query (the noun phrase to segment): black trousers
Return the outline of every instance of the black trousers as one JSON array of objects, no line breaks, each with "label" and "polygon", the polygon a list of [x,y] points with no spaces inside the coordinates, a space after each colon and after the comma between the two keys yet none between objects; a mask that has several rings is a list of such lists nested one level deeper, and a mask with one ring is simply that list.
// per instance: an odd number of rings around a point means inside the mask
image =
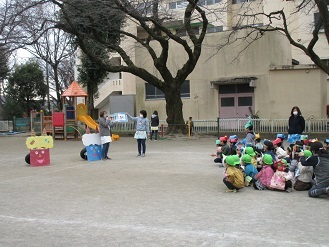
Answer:
[{"label": "black trousers", "polygon": [[232,190],[237,189],[235,190],[239,190],[239,188],[237,188],[230,182],[225,179],[227,178],[224,178],[223,181],[225,185],[226,185],[228,189]]},{"label": "black trousers", "polygon": [[146,149],[146,139],[137,139],[138,149],[138,154],[144,153],[145,155]]}]

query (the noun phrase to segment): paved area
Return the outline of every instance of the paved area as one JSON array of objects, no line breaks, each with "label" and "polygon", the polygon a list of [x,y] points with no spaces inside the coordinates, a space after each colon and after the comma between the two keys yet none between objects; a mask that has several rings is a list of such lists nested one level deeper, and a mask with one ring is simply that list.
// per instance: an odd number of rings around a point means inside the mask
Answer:
[{"label": "paved area", "polygon": [[237,193],[225,193],[226,188],[222,182],[223,169],[215,165],[210,154],[215,151],[215,137],[168,139],[153,142],[147,141],[147,154],[145,158],[136,158],[137,150],[135,140],[131,137],[125,137],[111,144],[110,151],[111,161],[88,162],[81,159],[79,154],[83,146],[81,141],[69,141],[56,140],[54,146],[51,150],[51,167],[28,167],[23,159],[27,153],[24,136],[0,137],[1,156],[0,169],[0,246],[232,246],[329,246],[329,198],[309,198],[306,192],[291,192],[256,191],[252,188],[245,188]]}]

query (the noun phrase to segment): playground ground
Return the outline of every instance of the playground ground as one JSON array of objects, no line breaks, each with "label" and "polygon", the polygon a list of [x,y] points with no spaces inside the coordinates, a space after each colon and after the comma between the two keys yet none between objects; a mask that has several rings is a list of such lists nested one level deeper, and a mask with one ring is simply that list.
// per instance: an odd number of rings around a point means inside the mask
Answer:
[{"label": "playground ground", "polygon": [[46,167],[29,167],[23,160],[28,151],[25,145],[26,135],[0,136],[1,157],[0,168],[0,246],[164,246],[296,246],[329,246],[329,197],[315,199],[307,197],[307,192],[291,192],[256,191],[252,188],[245,188],[237,193],[225,193],[226,189],[222,181],[223,169],[215,165],[210,155],[215,149],[215,137],[166,139],[155,142],[147,141],[147,153],[145,158],[136,158],[136,141],[131,137],[125,137],[111,144],[110,153],[112,160],[91,162],[82,160],[79,155],[83,146],[81,141],[67,140],[55,140],[54,147],[50,150],[51,158],[51,165]]}]

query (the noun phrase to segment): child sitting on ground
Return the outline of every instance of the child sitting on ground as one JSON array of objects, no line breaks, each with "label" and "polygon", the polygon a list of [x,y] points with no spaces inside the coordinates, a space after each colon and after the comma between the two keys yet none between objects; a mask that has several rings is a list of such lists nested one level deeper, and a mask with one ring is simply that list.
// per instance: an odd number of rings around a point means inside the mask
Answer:
[{"label": "child sitting on ground", "polygon": [[211,156],[216,157],[214,160],[215,163],[217,163],[221,162],[221,156],[222,152],[220,144],[220,140],[216,140],[215,145],[216,143],[217,150],[216,148],[216,153],[212,153]]},{"label": "child sitting on ground", "polygon": [[[298,162],[298,169],[295,176],[296,180],[293,187],[296,191],[300,191],[307,190],[311,189],[313,185],[313,178],[312,180],[313,174],[313,166],[302,166],[301,162]],[[303,151],[305,152],[301,152],[300,151],[299,156],[304,156],[306,160],[310,157],[312,156],[312,152],[308,150]]]},{"label": "child sitting on ground", "polygon": [[289,192],[287,193],[292,192],[292,181],[291,181],[293,177],[291,172],[289,170],[287,163],[285,159],[278,159],[274,164],[276,170],[271,179],[270,188],[274,190],[279,190]]},{"label": "child sitting on ground", "polygon": [[251,158],[251,164],[255,167],[257,168],[257,163],[256,154],[253,148],[251,147],[246,147],[245,150],[245,154],[248,154]]},{"label": "child sitting on ground", "polygon": [[277,160],[276,159],[276,157],[274,151],[274,147],[272,142],[268,140],[264,140],[263,145],[264,143],[264,154],[268,154],[272,156],[273,161]]},{"label": "child sitting on ground", "polygon": [[238,136],[237,135],[233,135],[229,137],[230,145],[230,155],[235,155],[236,153],[236,148],[237,148],[236,144],[238,140]]},{"label": "child sitting on ground", "polygon": [[242,157],[242,165],[244,166],[245,182],[246,186],[251,186],[249,185],[255,181],[254,177],[258,172],[254,165],[250,162],[252,162],[251,156],[248,154],[244,154]]},{"label": "child sitting on ground", "polygon": [[262,159],[263,166],[262,168],[254,177],[256,181],[255,182],[253,185],[255,189],[260,190],[265,190],[269,188],[272,177],[274,173],[274,171],[272,168],[273,163],[273,159],[271,155],[269,154],[264,154],[263,158]]},{"label": "child sitting on ground", "polygon": [[244,184],[244,178],[243,174],[241,170],[235,167],[236,163],[233,156],[227,156],[225,160],[225,165],[226,169],[225,176],[223,180],[224,183],[227,187],[228,188],[226,192],[235,192],[239,191],[239,189],[243,188]]},{"label": "child sitting on ground", "polygon": [[285,149],[283,145],[283,142],[286,137],[285,134],[283,134],[279,133],[279,135],[278,133],[276,138],[279,138],[281,141],[281,147],[284,151]]},{"label": "child sitting on ground", "polygon": [[273,143],[274,149],[276,156],[278,159],[287,158],[287,152],[281,147],[282,141],[280,138],[276,138],[272,143]]},{"label": "child sitting on ground", "polygon": [[260,153],[263,152],[263,143],[262,145],[260,135],[259,133],[255,135],[255,147],[256,151]]}]

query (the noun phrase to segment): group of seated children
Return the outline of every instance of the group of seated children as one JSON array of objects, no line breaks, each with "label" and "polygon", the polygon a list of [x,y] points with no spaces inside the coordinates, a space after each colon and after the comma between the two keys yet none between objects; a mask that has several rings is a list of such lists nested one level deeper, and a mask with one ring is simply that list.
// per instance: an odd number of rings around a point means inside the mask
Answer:
[{"label": "group of seated children", "polygon": [[[268,140],[261,142],[259,134],[252,133],[252,124],[246,125],[247,136],[251,134],[251,138],[238,141],[237,135],[220,137],[216,142],[217,150],[212,156],[216,156],[214,162],[224,166],[224,177],[223,181],[227,188],[227,192],[238,192],[242,187],[251,186],[258,190],[270,190],[292,192],[293,189],[297,191],[308,190],[309,197],[318,197],[322,195],[329,195],[329,151],[329,139],[326,139],[323,144],[316,139],[310,139],[305,135],[295,135],[294,142],[285,149],[283,146],[284,134],[278,134],[276,139],[272,141]],[[289,135],[288,141],[292,139]]]}]

